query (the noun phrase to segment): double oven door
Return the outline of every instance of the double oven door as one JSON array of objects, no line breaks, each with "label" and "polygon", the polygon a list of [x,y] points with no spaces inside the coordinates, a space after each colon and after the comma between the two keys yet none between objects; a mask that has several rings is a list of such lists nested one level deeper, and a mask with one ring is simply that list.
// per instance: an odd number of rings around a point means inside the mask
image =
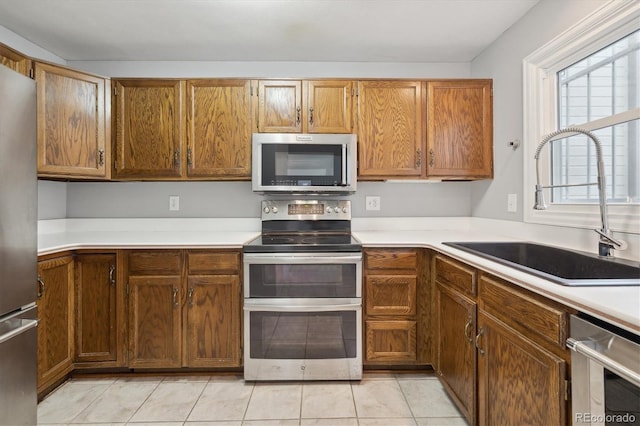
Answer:
[{"label": "double oven door", "polygon": [[362,253],[246,253],[244,259],[244,376],[246,380],[356,380],[362,378]]}]

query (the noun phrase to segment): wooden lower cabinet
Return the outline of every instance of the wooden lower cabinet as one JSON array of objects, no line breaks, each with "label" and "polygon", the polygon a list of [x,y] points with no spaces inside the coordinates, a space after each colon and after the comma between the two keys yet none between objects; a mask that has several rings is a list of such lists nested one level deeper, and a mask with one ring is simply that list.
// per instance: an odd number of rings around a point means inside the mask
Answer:
[{"label": "wooden lower cabinet", "polygon": [[88,367],[93,368],[98,366],[109,367],[121,366],[123,361],[122,352],[124,345],[123,339],[124,329],[122,325],[121,301],[122,293],[117,278],[117,257],[116,252],[102,253],[80,254],[76,255],[75,280],[76,320],[75,333],[75,358],[76,368]]},{"label": "wooden lower cabinet", "polygon": [[365,249],[364,254],[364,287],[363,294],[364,316],[364,365],[412,365],[429,363],[429,339],[427,338],[429,323],[426,319],[429,306],[428,280],[423,279],[419,269],[420,249],[381,248],[379,249]]},{"label": "wooden lower cabinet", "polygon": [[437,345],[437,373],[448,392],[464,416],[471,424],[475,424],[476,414],[476,349],[474,343],[477,305],[475,301],[441,284],[437,284],[436,301],[438,321],[436,326],[439,334]]},{"label": "wooden lower cabinet", "polygon": [[165,368],[239,366],[241,349],[240,320],[241,300],[239,270],[240,253],[236,251],[147,250],[126,252],[126,280],[129,291],[129,368]]},{"label": "wooden lower cabinet", "polygon": [[567,366],[563,359],[543,348],[490,315],[480,311],[478,322],[478,425],[567,425],[565,394],[565,381]]},{"label": "wooden lower cabinet", "polygon": [[240,279],[239,275],[240,253],[235,251],[187,251],[188,274],[187,281],[186,338],[184,361],[185,366],[198,367],[238,366],[241,362],[241,309],[242,303]]},{"label": "wooden lower cabinet", "polygon": [[37,388],[39,393],[64,378],[73,369],[74,343],[74,293],[73,289],[74,279],[74,261],[71,255],[40,261],[38,265],[38,291],[37,302],[38,316],[37,339],[38,343],[37,370]]}]

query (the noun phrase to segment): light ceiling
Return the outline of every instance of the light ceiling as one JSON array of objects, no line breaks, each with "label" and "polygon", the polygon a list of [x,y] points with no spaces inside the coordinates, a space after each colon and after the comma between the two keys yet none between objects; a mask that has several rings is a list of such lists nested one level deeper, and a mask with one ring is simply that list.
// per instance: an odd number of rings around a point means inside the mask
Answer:
[{"label": "light ceiling", "polygon": [[12,31],[60,57],[70,61],[108,60],[175,61],[319,61],[342,62],[469,62],[540,0],[18,0],[0,0],[0,25]]}]

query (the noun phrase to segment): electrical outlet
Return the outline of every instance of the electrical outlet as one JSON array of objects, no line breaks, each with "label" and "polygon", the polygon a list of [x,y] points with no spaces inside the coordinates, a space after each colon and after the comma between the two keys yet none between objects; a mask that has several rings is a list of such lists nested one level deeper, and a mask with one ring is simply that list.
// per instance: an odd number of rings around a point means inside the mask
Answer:
[{"label": "electrical outlet", "polygon": [[514,194],[508,194],[507,201],[507,211],[510,212],[517,212],[517,194],[513,193]]},{"label": "electrical outlet", "polygon": [[169,196],[169,210],[172,211],[179,211],[179,196]]},{"label": "electrical outlet", "polygon": [[366,210],[369,211],[379,211],[380,209],[380,197],[378,196],[366,196],[365,203],[366,201]]}]

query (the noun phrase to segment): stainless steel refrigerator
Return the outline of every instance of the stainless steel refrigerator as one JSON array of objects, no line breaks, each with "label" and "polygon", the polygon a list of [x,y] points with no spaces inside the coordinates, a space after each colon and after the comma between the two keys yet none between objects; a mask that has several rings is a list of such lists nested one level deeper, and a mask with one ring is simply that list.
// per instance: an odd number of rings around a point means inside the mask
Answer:
[{"label": "stainless steel refrigerator", "polygon": [[36,163],[36,85],[35,81],[0,65],[0,425],[35,425],[37,421],[37,319],[35,302],[37,289],[37,186]]}]

